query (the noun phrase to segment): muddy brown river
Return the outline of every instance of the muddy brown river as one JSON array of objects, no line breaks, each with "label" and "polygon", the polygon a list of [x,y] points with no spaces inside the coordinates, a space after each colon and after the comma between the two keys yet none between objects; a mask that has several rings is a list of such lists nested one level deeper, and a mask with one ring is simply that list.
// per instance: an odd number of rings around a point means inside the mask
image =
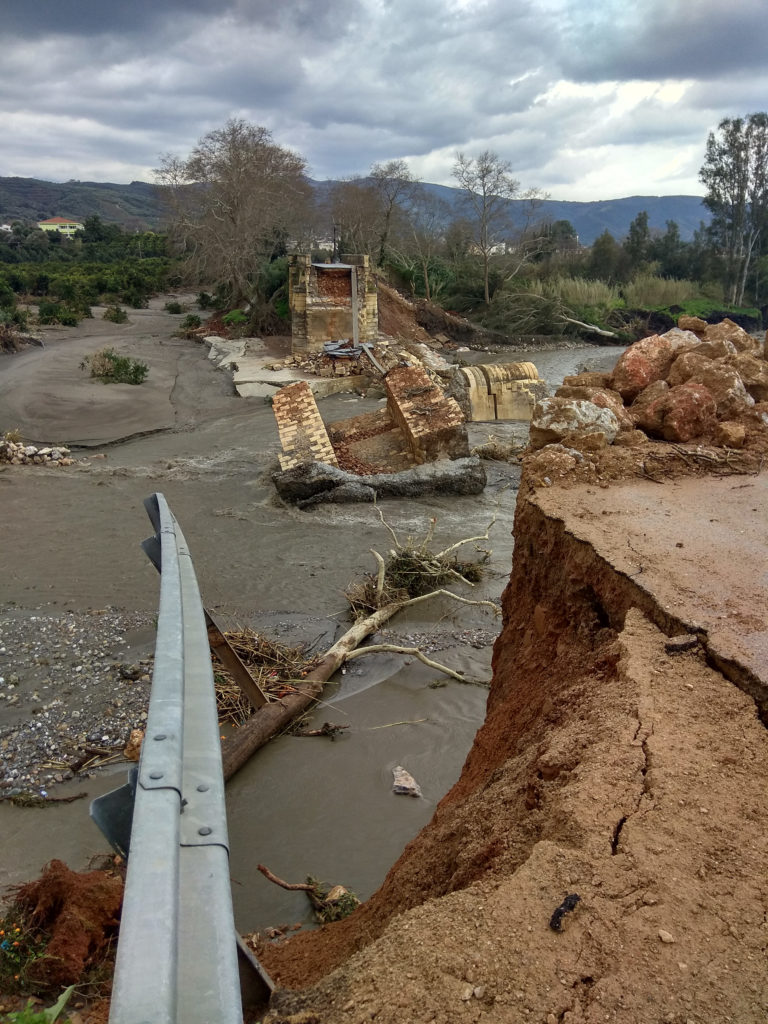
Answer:
[{"label": "muddy brown river", "polygon": [[[212,368],[201,345],[172,338],[175,319],[162,311],[163,299],[132,315],[124,330],[96,319],[79,328],[46,332],[47,348],[0,358],[0,432],[18,427],[30,442],[85,442],[74,454],[89,461],[66,470],[9,466],[0,475],[3,523],[16,539],[3,547],[0,581],[0,648],[6,622],[26,616],[33,637],[35,616],[111,606],[148,614],[157,610],[158,582],[138,543],[151,532],[141,501],[155,490],[164,493],[190,544],[203,599],[229,625],[251,624],[287,638],[329,642],[347,627],[343,586],[374,567],[369,548],[387,551],[390,539],[372,505],[325,505],[306,513],[277,503],[269,477],[279,445],[270,405],[234,396],[228,376]],[[288,881],[303,881],[308,875],[345,886],[367,898],[458,776],[484,711],[487,689],[448,680],[421,664],[395,655],[374,655],[351,662],[338,682],[331,685],[313,719],[350,726],[335,740],[283,736],[258,752],[227,786],[233,892],[237,925],[243,932],[312,920],[304,893],[285,892],[266,881],[255,869],[260,862]],[[480,497],[384,501],[379,508],[399,537],[424,536],[431,516],[437,517],[436,545],[484,533],[492,517],[490,571],[470,596],[498,601],[510,570],[517,466],[487,462],[488,485]],[[87,816],[87,800],[40,809],[22,809],[0,802],[1,884],[30,878],[54,855],[78,869],[107,845]],[[436,659],[484,684],[490,679],[491,644],[500,624],[490,611],[438,598],[394,619],[387,641],[408,643],[411,637]],[[149,362],[154,389],[123,387],[112,417],[110,389],[86,378],[77,368],[82,357],[107,343]],[[588,346],[561,350],[490,355],[482,361],[531,360],[552,387],[580,368],[609,368],[622,349]],[[343,394],[320,401],[321,413],[328,422],[377,408],[377,401]],[[89,798],[123,783],[125,765],[117,771],[56,786],[56,794],[87,791]],[[110,655],[133,662],[152,649],[147,629],[126,635]],[[491,434],[525,440],[525,424],[471,424],[471,442],[479,444]],[[399,763],[413,774],[424,794],[417,799],[392,794],[392,768]],[[0,675],[13,672],[14,651],[3,654]],[[104,445],[117,425],[121,434],[145,435]],[[11,717],[0,700],[0,741]],[[29,689],[22,677],[17,686],[23,708]]]}]

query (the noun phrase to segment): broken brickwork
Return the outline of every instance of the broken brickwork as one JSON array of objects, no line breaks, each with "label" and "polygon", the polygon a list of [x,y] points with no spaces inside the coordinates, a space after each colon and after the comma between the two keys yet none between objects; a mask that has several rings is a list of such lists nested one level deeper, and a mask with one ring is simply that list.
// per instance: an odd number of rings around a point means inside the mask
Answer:
[{"label": "broken brickwork", "polygon": [[292,327],[292,351],[294,355],[321,351],[326,342],[348,339],[357,342],[375,343],[378,333],[378,308],[376,282],[367,255],[343,255],[340,263],[326,264],[312,262],[309,254],[294,254],[290,257],[289,280],[289,299]]},{"label": "broken brickwork", "polygon": [[409,448],[416,462],[422,463],[444,459],[456,459],[470,455],[464,415],[456,401],[446,396],[440,387],[432,382],[425,369],[420,366],[407,367],[397,367],[389,372],[385,380],[389,410],[396,425],[402,430]]},{"label": "broken brickwork", "polygon": [[286,470],[308,462],[317,461],[337,466],[337,459],[311,390],[307,382],[301,381],[286,386],[278,390],[273,400],[273,407],[283,452],[279,457],[281,468]]}]

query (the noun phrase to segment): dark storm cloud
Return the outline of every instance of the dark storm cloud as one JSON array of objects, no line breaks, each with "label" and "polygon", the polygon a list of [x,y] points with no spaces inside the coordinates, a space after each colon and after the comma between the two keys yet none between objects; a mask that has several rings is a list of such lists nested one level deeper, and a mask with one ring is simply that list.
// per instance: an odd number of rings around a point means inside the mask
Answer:
[{"label": "dark storm cloud", "polygon": [[[419,175],[448,183],[456,150],[493,149],[511,161],[523,184],[599,188],[603,179],[610,194],[639,190],[658,167],[672,180],[702,157],[706,134],[724,116],[765,107],[762,0],[738,0],[729,9],[719,0],[650,0],[634,6],[623,0],[345,0],[34,0],[4,0],[2,14],[2,60],[0,64],[0,120],[5,127],[0,173],[121,180],[148,176],[163,152],[188,153],[202,135],[235,115],[268,127],[277,141],[302,153],[317,178],[365,173],[373,162],[405,157]],[[665,156],[677,146],[687,150],[678,160]],[[698,188],[694,169],[688,188]]]},{"label": "dark storm cloud", "polygon": [[287,28],[314,33],[324,37],[333,32],[339,19],[352,20],[356,10],[355,0],[231,0],[93,0],[5,0],[2,12],[3,33],[23,39],[39,39],[54,35],[86,38],[106,34],[141,35],[157,24],[175,24],[181,26],[191,18],[220,18],[227,15],[244,24],[258,24],[272,29]]},{"label": "dark storm cloud", "polygon": [[729,4],[721,0],[649,0],[633,5],[623,0],[605,0],[586,10],[580,0],[574,0],[569,6],[568,23],[563,36],[562,65],[564,71],[578,81],[595,82],[614,79],[662,80],[671,78],[716,79],[726,73],[765,68],[768,39],[765,0],[737,0]]}]

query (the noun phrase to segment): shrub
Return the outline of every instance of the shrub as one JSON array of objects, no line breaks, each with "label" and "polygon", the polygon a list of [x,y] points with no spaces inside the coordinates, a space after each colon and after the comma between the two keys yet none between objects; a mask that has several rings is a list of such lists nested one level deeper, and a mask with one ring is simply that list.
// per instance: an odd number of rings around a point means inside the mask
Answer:
[{"label": "shrub", "polygon": [[588,307],[594,307],[610,309],[618,305],[620,300],[617,288],[600,280],[558,276],[541,282],[532,282],[531,290],[540,291],[543,296],[560,299],[563,304],[573,309]]},{"label": "shrub", "polygon": [[170,301],[165,304],[165,311],[171,314],[180,314],[184,312],[186,308],[180,302],[176,301]]},{"label": "shrub", "polygon": [[214,298],[209,292],[201,291],[197,297],[197,305],[202,310],[210,309],[214,304]]},{"label": "shrub", "polygon": [[193,330],[202,326],[202,319],[196,314],[188,314],[180,324],[181,329],[186,330]]},{"label": "shrub", "polygon": [[124,323],[128,321],[128,316],[124,309],[117,305],[109,305],[105,311],[102,318],[114,323]]},{"label": "shrub", "polygon": [[624,285],[622,289],[627,307],[632,308],[654,309],[668,307],[674,305],[681,305],[689,300],[698,298],[701,294],[698,285],[688,280],[669,279],[647,274],[637,276],[631,281]]},{"label": "shrub", "polygon": [[65,326],[76,326],[78,322],[78,316],[76,312],[61,303],[46,300],[40,303],[38,310],[38,319],[41,324],[57,324]]},{"label": "shrub", "polygon": [[242,326],[248,322],[248,316],[240,309],[234,309],[223,316],[222,320],[225,325],[229,327],[238,326]]},{"label": "shrub", "polygon": [[126,356],[120,356],[111,349],[107,348],[86,357],[80,365],[82,369],[89,369],[91,378],[99,378],[105,383],[124,383],[134,385],[139,385],[145,380],[149,372],[149,368],[147,364]]},{"label": "shrub", "polygon": [[122,293],[122,300],[130,307],[136,309],[148,308],[148,297],[146,293],[137,288],[129,288]]}]

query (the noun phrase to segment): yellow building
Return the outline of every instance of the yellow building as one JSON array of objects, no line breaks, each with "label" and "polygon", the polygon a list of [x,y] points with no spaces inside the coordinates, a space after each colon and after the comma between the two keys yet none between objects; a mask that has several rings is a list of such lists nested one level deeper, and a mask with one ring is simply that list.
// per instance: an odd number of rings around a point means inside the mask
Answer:
[{"label": "yellow building", "polygon": [[67,218],[59,217],[54,217],[37,223],[38,228],[45,231],[58,231],[62,234],[71,237],[77,231],[84,230],[84,224]]}]

